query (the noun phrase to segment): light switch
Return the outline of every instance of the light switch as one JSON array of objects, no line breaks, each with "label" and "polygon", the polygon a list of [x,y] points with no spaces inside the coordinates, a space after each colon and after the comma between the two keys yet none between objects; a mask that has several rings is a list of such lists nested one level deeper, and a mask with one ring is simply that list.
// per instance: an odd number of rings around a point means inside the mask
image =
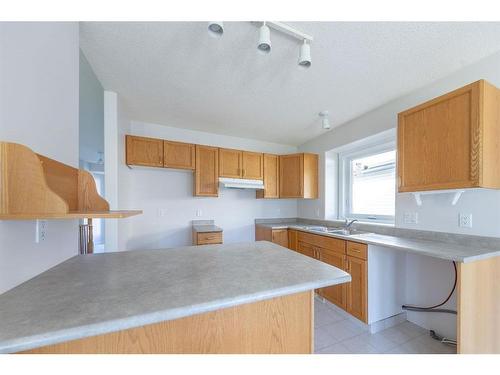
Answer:
[{"label": "light switch", "polygon": [[418,213],[416,212],[405,212],[404,215],[404,223],[407,224],[417,224],[418,222]]},{"label": "light switch", "polygon": [[197,217],[201,217],[202,215],[202,210],[201,209],[197,209],[196,211],[196,215]]}]

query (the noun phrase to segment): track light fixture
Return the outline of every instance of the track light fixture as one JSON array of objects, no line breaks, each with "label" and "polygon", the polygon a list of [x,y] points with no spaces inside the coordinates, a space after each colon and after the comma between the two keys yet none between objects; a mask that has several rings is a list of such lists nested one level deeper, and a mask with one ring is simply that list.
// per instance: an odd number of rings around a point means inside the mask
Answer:
[{"label": "track light fixture", "polygon": [[209,33],[212,37],[219,38],[223,35],[224,29],[223,22],[221,21],[210,21],[208,24],[208,29]]},{"label": "track light fixture", "polygon": [[308,44],[306,39],[304,39],[303,44],[300,46],[299,53],[298,65],[303,68],[309,68],[311,65],[311,56],[310,45]]},{"label": "track light fixture", "polygon": [[319,115],[322,120],[322,125],[323,129],[328,130],[332,127],[331,126],[329,120],[329,111],[321,111],[319,114]]},{"label": "track light fixture", "polygon": [[[270,54],[271,48],[270,29],[272,29],[290,36],[301,41],[302,43],[299,48],[299,54],[298,65],[302,68],[309,68],[311,65],[311,49],[310,45],[313,41],[313,37],[293,27],[281,22],[268,21],[264,21],[259,28],[259,36],[257,48],[259,52],[266,54]],[[212,21],[208,23],[208,30],[210,34],[215,37],[221,37],[224,31],[223,21]]]},{"label": "track light fixture", "polygon": [[259,39],[257,48],[261,53],[266,54],[270,53],[271,49],[270,29],[269,28],[266,24],[266,22],[263,22],[263,25],[260,27],[259,32]]}]

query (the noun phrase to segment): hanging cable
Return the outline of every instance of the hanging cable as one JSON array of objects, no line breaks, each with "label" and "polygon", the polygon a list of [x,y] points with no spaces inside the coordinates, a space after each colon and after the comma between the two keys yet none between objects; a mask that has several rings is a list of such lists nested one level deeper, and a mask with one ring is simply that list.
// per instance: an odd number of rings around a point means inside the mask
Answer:
[{"label": "hanging cable", "polygon": [[403,305],[402,308],[404,310],[424,312],[447,313],[453,314],[457,315],[457,311],[455,310],[439,308],[448,302],[453,294],[456,288],[457,282],[457,268],[456,263],[457,262],[453,261],[454,271],[454,283],[451,291],[448,296],[443,302],[436,305],[427,307],[423,307],[411,305]]}]

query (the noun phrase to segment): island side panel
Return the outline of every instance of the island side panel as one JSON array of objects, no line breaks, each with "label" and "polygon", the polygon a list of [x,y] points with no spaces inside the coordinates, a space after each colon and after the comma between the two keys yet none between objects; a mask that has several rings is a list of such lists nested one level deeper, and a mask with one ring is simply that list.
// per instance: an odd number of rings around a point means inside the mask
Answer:
[{"label": "island side panel", "polygon": [[458,353],[500,353],[500,256],[494,258],[459,264],[458,309],[457,329],[458,335]]},{"label": "island side panel", "polygon": [[241,305],[206,313],[96,336],[70,341],[29,350],[21,353],[52,354],[62,354],[66,353],[83,354],[105,353],[112,354],[146,354],[150,353],[165,354],[201,354],[205,353],[216,354],[308,354],[313,352],[313,331],[314,301],[312,291],[308,291],[248,304]]}]

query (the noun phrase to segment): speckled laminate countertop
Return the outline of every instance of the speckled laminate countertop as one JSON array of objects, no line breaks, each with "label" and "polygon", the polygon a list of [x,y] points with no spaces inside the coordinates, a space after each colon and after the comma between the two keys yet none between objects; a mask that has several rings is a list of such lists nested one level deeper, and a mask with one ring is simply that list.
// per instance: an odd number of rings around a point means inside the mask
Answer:
[{"label": "speckled laminate countertop", "polygon": [[243,304],[351,281],[350,275],[339,269],[265,241],[248,243],[183,247],[171,249],[135,251],[76,256],[60,264],[0,296],[0,353],[15,352],[76,339],[97,335],[183,317]]},{"label": "speckled laminate countertop", "polygon": [[466,263],[498,256],[500,256],[500,249],[480,246],[474,247],[438,241],[408,238],[372,233],[364,233],[349,235],[335,234],[307,229],[307,227],[316,226],[311,224],[293,223],[265,223],[256,225],[262,226],[273,229],[281,229],[290,228],[315,234],[374,245],[382,246],[405,251],[447,260]]}]

